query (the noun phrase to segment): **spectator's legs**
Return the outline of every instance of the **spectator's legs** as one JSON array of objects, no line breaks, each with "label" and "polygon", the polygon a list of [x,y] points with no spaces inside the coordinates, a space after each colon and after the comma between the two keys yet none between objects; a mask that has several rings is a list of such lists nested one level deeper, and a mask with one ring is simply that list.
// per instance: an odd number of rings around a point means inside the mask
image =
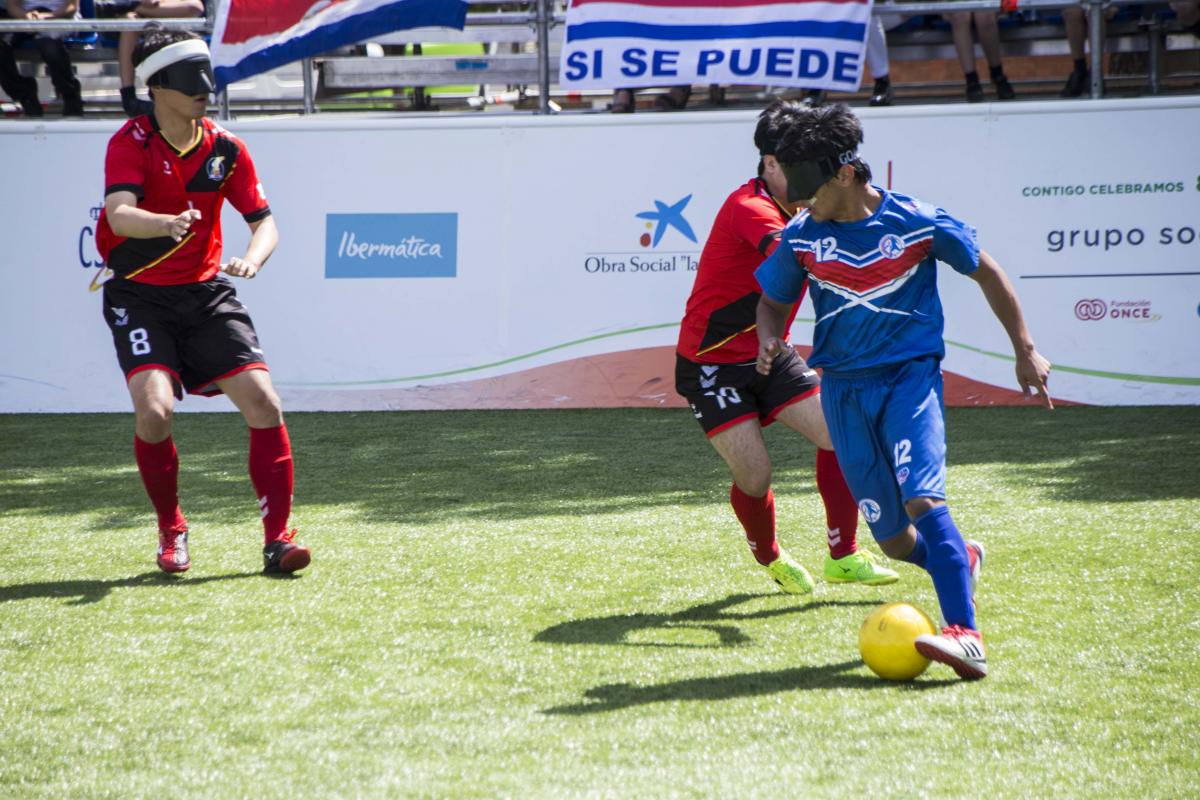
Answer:
[{"label": "spectator's legs", "polygon": [[137,97],[135,83],[135,70],[132,61],[132,54],[139,41],[140,36],[137,32],[127,31],[120,34],[118,42],[118,64],[121,86],[120,91],[122,106],[127,116],[131,118],[150,113],[153,108],[152,102]]},{"label": "spectator's legs", "polygon": [[889,62],[885,31],[883,21],[880,16],[874,15],[868,29],[868,36],[866,48],[866,61],[874,80],[874,85],[869,103],[873,106],[879,106],[890,105],[892,101],[892,92],[889,76]]},{"label": "spectator's legs", "polygon": [[881,18],[874,14],[869,24],[865,58],[868,67],[874,79],[887,78],[889,71],[889,63],[886,36]]},{"label": "spectator's legs", "polygon": [[979,40],[989,67],[990,79],[994,86],[999,100],[1010,100],[1015,99],[1015,92],[1003,72],[1002,58],[997,17],[995,13],[990,11],[974,12],[974,21]]},{"label": "spectator's legs", "polygon": [[[0,35],[0,88],[14,101],[21,105],[26,116],[41,117],[43,112],[37,96],[37,83],[34,79],[21,75],[17,66],[12,48],[7,36]],[[0,13],[0,19],[7,18],[7,14]]]},{"label": "spectator's legs", "polygon": [[[128,31],[120,34],[118,44],[118,65],[121,88],[122,107],[130,118],[152,111],[153,103],[136,97],[135,80],[135,70],[132,57],[140,37],[140,33]],[[136,9],[136,14],[131,14],[129,18],[187,18],[203,16],[205,12],[203,0],[144,0]]]},{"label": "spectator's legs", "polygon": [[118,43],[118,64],[121,87],[134,87],[135,74],[132,56],[140,37],[138,32],[130,31],[120,32]]},{"label": "spectator's legs", "polygon": [[995,14],[991,12],[962,12],[950,15],[954,43],[964,74],[966,85],[966,97],[968,102],[981,102],[985,99],[976,68],[974,46],[972,35],[973,22],[989,67],[990,76],[1000,100],[1010,100],[1015,98],[1015,92],[1003,72],[998,27]]},{"label": "spectator's legs", "polygon": [[999,37],[999,32],[996,14],[990,11],[973,12],[975,26],[980,44],[990,69],[1000,67],[1002,63],[1002,58]]},{"label": "spectator's legs", "polygon": [[1083,62],[1085,55],[1085,48],[1087,37],[1087,26],[1085,14],[1081,6],[1069,6],[1062,9],[1062,16],[1071,58],[1077,62]]},{"label": "spectator's legs", "polygon": [[51,80],[63,105],[63,116],[83,117],[83,106],[80,83],[74,73],[68,52],[61,40],[43,36],[39,36],[34,40],[43,60],[46,63]]},{"label": "spectator's legs", "polygon": [[1060,97],[1069,98],[1081,96],[1088,87],[1090,79],[1090,72],[1085,56],[1085,46],[1087,38],[1087,25],[1086,16],[1081,6],[1070,6],[1062,9],[1062,14],[1066,36],[1073,63],[1072,71],[1060,93]]},{"label": "spectator's legs", "polygon": [[683,110],[686,106],[690,97],[692,89],[691,85],[681,86],[670,87],[667,94],[658,96],[655,100],[655,106],[658,110],[667,111],[674,111]]},{"label": "spectator's legs", "polygon": [[972,31],[972,12],[959,12],[949,15],[955,48],[963,71],[966,84],[966,96],[968,102],[982,102],[984,98],[976,69],[974,42]]},{"label": "spectator's legs", "polygon": [[636,102],[633,89],[616,89],[614,93],[610,106],[611,113],[633,113],[636,109]]},{"label": "spectator's legs", "polygon": [[974,39],[972,29],[972,14],[968,12],[959,12],[948,15],[951,23],[954,44],[964,75],[968,75],[976,71],[976,61],[974,49]]}]

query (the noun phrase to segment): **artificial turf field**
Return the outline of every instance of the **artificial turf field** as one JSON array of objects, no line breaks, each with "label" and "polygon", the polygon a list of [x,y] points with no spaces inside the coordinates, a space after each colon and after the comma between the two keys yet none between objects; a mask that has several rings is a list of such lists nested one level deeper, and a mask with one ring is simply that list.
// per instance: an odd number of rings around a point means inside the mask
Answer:
[{"label": "artificial turf field", "polygon": [[[728,474],[685,410],[289,414],[297,467],[294,522],[315,556],[311,567],[291,580],[262,577],[258,511],[246,473],[246,429],[237,415],[182,414],[176,418],[183,504],[190,521],[193,568],[182,578],[163,577],[154,566],[154,520],[132,461],[132,415],[0,415],[0,797],[506,797],[1153,798],[1197,796],[1200,768],[1200,408],[949,409],[949,493],[957,524],[988,549],[978,600],[992,674],[967,684],[936,663],[911,684],[889,684],[870,674],[857,655],[857,628],[875,605],[894,600],[911,601],[937,616],[928,576],[904,564],[900,584],[876,588],[822,585],[813,601],[782,595],[753,561],[727,503]],[[777,426],[769,427],[782,543],[815,573],[822,567],[824,532],[810,444]]]}]

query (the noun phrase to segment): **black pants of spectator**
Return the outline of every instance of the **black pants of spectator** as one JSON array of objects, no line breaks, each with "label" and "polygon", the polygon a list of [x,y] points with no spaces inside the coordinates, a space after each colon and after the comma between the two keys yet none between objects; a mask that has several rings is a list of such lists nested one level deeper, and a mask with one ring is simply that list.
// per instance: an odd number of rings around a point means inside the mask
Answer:
[{"label": "black pants of spectator", "polygon": [[[20,75],[16,62],[13,48],[32,37],[44,63],[57,93],[63,104],[63,116],[81,116],[83,112],[80,81],[75,76],[68,51],[61,40],[24,34],[15,34],[9,42],[5,37],[0,37],[0,88],[11,98],[20,104],[28,116],[43,116],[37,92],[37,82],[32,78]],[[8,16],[0,13],[0,18]]]}]

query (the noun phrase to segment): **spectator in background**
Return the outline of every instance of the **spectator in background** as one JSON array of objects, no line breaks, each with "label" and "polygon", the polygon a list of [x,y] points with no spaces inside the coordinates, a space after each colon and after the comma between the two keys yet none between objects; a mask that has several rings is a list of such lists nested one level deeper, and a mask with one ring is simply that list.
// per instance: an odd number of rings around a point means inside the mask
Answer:
[{"label": "spectator in background", "polygon": [[[1070,53],[1073,60],[1073,68],[1060,94],[1064,98],[1076,98],[1088,91],[1090,84],[1090,71],[1085,55],[1088,32],[1087,16],[1081,5],[1063,7],[1062,16]],[[1105,18],[1111,20],[1118,11],[1117,7],[1111,6],[1105,10]]]},{"label": "spectator in background", "polygon": [[1193,36],[1200,38],[1200,2],[1190,0],[1186,2],[1173,2],[1169,5],[1176,15],[1180,26],[1186,30],[1190,29]]},{"label": "spectator in background", "polygon": [[954,43],[966,81],[966,97],[968,102],[983,102],[984,94],[977,71],[972,32],[972,22],[989,67],[990,78],[995,88],[997,99],[1004,101],[1016,99],[1015,91],[1004,74],[1003,69],[997,20],[995,11],[977,11],[973,12],[960,12],[948,15],[952,28]]},{"label": "spectator in background", "polygon": [[[127,17],[133,19],[187,18],[205,16],[205,0],[94,0],[96,18]],[[152,111],[153,103],[137,98],[134,77],[133,53],[139,42],[140,34],[134,31],[125,31],[120,34],[118,44],[118,62],[122,106],[129,119]]]},{"label": "spectator in background", "polygon": [[[686,107],[691,95],[692,87],[688,85],[670,87],[668,93],[655,98],[655,107],[662,111],[673,111],[682,110]],[[633,113],[636,109],[635,89],[624,88],[615,90],[610,106],[610,113]]]},{"label": "spectator in background", "polygon": [[[13,47],[32,39],[47,69],[57,94],[63,105],[63,117],[79,117],[84,116],[80,81],[75,77],[69,54],[61,40],[66,33],[39,32],[35,34],[0,34],[0,88],[21,106],[27,117],[42,117],[44,113],[39,98],[36,79],[21,75],[17,67]],[[0,12],[0,18],[30,21],[79,18],[76,0],[5,0],[4,7]]]},{"label": "spectator in background", "polygon": [[[869,24],[865,53],[866,64],[874,80],[874,84],[869,102],[870,106],[888,106],[892,104],[894,95],[889,76],[889,63],[884,17],[887,17],[887,26],[895,26],[902,18],[896,15],[873,15]],[[810,108],[822,105],[826,98],[826,90],[808,90],[800,102]]]},{"label": "spectator in background", "polygon": [[[887,106],[892,104],[894,95],[889,76],[890,69],[885,29],[885,19],[879,15],[873,15],[869,26],[865,54],[866,64],[874,79],[874,84],[869,102],[870,106]],[[886,15],[888,24],[894,26],[901,19],[895,15]]]}]

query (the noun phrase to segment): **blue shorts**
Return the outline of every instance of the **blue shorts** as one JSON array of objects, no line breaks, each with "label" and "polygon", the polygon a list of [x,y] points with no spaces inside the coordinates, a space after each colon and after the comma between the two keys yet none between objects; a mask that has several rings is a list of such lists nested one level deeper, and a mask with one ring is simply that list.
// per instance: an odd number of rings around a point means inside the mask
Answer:
[{"label": "blue shorts", "polygon": [[883,541],[905,531],[910,521],[903,503],[919,497],[945,499],[945,433],[943,403],[943,382],[938,358],[926,358],[864,376],[849,377],[826,373],[822,379],[822,407],[837,457],[849,487],[876,540]]}]

